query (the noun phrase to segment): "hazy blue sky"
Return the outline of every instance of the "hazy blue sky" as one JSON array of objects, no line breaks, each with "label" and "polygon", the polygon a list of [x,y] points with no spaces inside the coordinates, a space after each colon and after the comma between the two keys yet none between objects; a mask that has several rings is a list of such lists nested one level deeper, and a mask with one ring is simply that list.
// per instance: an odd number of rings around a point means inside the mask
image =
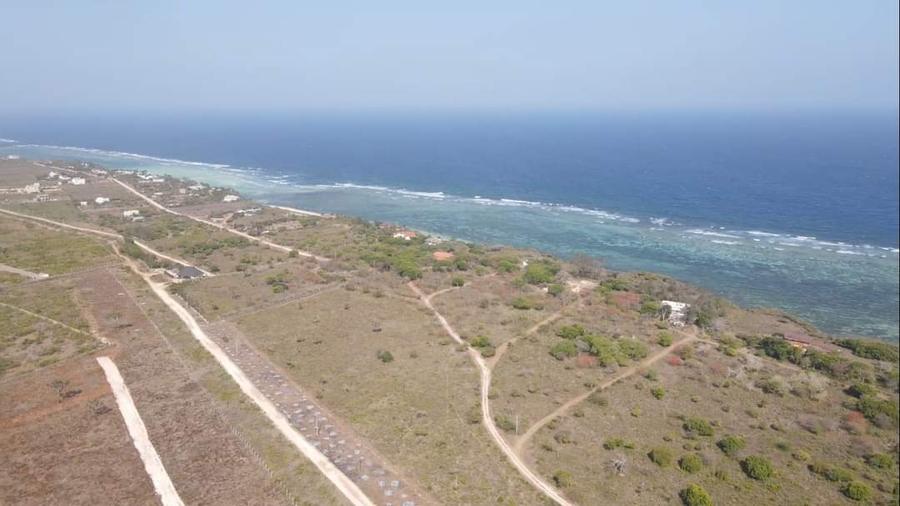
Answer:
[{"label": "hazy blue sky", "polygon": [[231,2],[198,0],[137,2],[1,0],[0,5],[0,110],[95,109],[212,109],[503,108],[520,109],[587,108],[695,108],[898,107],[898,0],[655,1],[485,2],[454,1],[426,8],[422,1],[310,2],[295,1]]}]

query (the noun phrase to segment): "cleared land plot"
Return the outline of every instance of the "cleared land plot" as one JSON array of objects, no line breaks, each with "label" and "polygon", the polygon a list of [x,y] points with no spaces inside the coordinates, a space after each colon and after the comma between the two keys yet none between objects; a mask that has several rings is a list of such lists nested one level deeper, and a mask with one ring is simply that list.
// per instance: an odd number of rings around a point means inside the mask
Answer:
[{"label": "cleared land plot", "polygon": [[103,242],[87,237],[57,231],[35,224],[0,216],[0,263],[35,272],[42,272],[55,275],[90,267],[114,260],[110,250]]},{"label": "cleared land plot", "polygon": [[[299,303],[257,313],[237,321],[244,334],[255,341],[256,346],[366,440],[404,475],[410,476],[430,494],[449,504],[478,504],[491,503],[542,504],[537,495],[515,472],[492,443],[481,425],[478,404],[478,375],[468,358],[451,344],[430,313],[416,303],[354,291],[338,290]],[[390,360],[383,354],[378,358],[379,351],[392,353]]]},{"label": "cleared land plot", "polygon": [[168,345],[164,337],[136,303],[125,286],[113,274],[127,276],[119,271],[93,271],[85,276],[82,294],[87,309],[103,332],[120,344],[120,352],[114,357],[145,423],[150,437],[182,498],[188,504],[204,503],[213,504],[278,504],[284,502],[284,497],[264,470],[247,450],[216,408],[212,399],[199,384],[192,379],[191,373]]},{"label": "cleared land plot", "polygon": [[81,357],[37,372],[0,381],[0,396],[3,400],[0,418],[0,503],[23,505],[71,504],[157,504],[156,495],[122,421],[115,410],[115,402],[99,367],[93,357]]},{"label": "cleared land plot", "polygon": [[51,170],[37,165],[30,161],[1,159],[0,162],[0,175],[2,175],[2,184],[0,187],[9,188],[18,188],[34,182],[37,178],[46,176]]},{"label": "cleared land plot", "polygon": [[18,374],[49,365],[75,355],[91,352],[101,347],[100,341],[92,335],[88,322],[83,318],[75,294],[75,279],[23,284],[11,287],[0,294],[0,375]]},{"label": "cleared land plot", "polygon": [[329,287],[327,280],[307,267],[300,261],[286,263],[276,268],[255,272],[247,271],[197,280],[180,284],[174,288],[180,296],[208,320],[254,311],[272,305],[283,303],[316,293]]},{"label": "cleared land plot", "polygon": [[[573,500],[587,504],[597,497],[615,497],[617,504],[677,503],[679,491],[696,482],[709,492],[715,504],[837,504],[849,502],[839,491],[842,484],[829,482],[808,471],[807,466],[818,461],[846,469],[857,479],[873,478],[869,484],[874,490],[879,482],[890,490],[888,474],[868,467],[861,456],[880,450],[871,434],[852,434],[838,427],[846,412],[840,405],[848,396],[823,377],[774,366],[755,357],[728,357],[707,344],[695,344],[693,353],[685,361],[660,361],[649,378],[635,375],[586,400],[566,415],[537,433],[529,449],[540,473],[549,478],[561,472],[570,474],[570,483],[563,491]],[[748,478],[741,469],[740,460],[754,454],[771,460],[776,476],[762,482]],[[715,444],[729,434],[741,438],[745,445],[729,457]],[[705,436],[685,431],[685,421],[693,418],[708,421],[713,435]],[[784,385],[784,395],[766,394],[757,386],[760,379],[773,379]],[[690,473],[679,468],[679,459],[686,455],[698,455],[701,468]],[[671,455],[671,461],[660,467],[647,456],[654,448],[665,448]],[[612,466],[615,460],[625,462],[623,474]],[[662,388],[661,399],[653,391]]]}]

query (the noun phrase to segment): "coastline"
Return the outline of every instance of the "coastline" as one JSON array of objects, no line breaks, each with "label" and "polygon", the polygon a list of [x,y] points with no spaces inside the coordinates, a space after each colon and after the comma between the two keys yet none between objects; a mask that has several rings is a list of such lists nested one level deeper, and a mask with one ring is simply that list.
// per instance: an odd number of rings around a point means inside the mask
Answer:
[{"label": "coastline", "polygon": [[[900,321],[890,317],[897,312],[899,266],[897,248],[858,245],[758,230],[739,231],[717,227],[689,227],[666,219],[636,220],[615,213],[513,199],[491,199],[345,183],[304,185],[283,174],[258,169],[236,167],[79,148],[75,151],[42,151],[62,159],[85,159],[112,168],[131,169],[186,178],[235,189],[252,199],[300,213],[337,214],[394,223],[434,234],[484,244],[504,244],[543,251],[565,258],[582,252],[603,259],[611,270],[660,272],[711,291],[747,307],[770,307],[797,315],[834,335],[858,335],[896,341],[900,332]],[[11,152],[24,145],[0,146],[0,155]]]}]

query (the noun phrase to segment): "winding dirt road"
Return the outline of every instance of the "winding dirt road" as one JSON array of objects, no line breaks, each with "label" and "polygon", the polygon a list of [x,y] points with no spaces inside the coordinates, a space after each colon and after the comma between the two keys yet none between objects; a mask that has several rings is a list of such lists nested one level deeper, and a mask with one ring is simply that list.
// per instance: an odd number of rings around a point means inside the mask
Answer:
[{"label": "winding dirt road", "polygon": [[542,479],[530,469],[504,439],[491,416],[489,395],[491,380],[491,370],[485,361],[475,349],[469,346],[453,328],[446,319],[432,304],[430,298],[423,293],[413,282],[409,282],[408,287],[418,296],[420,301],[433,313],[447,334],[459,344],[467,346],[467,351],[470,357],[478,367],[481,378],[481,396],[482,422],[491,437],[510,462],[525,479],[548,498],[562,506],[574,506],[563,497],[554,487]]}]

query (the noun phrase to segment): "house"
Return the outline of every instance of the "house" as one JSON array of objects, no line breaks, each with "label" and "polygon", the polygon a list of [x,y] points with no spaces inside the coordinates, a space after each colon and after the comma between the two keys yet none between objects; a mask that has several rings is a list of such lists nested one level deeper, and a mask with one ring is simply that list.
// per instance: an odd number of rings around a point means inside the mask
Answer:
[{"label": "house", "polygon": [[453,252],[445,251],[434,251],[432,254],[433,259],[437,261],[449,261],[454,260],[455,256]]},{"label": "house", "polygon": [[96,197],[94,200],[97,205],[101,205],[110,202],[110,199],[106,197]]},{"label": "house", "polygon": [[392,237],[394,238],[401,239],[408,241],[418,236],[417,235],[416,232],[409,230],[401,230],[394,233]]},{"label": "house", "polygon": [[31,184],[27,185],[22,188],[22,192],[27,194],[38,193],[40,192],[40,184],[36,182]]},{"label": "house", "polygon": [[224,202],[232,202],[236,201],[240,199],[240,197],[236,195],[225,195],[222,200]]},{"label": "house", "polygon": [[84,185],[86,182],[85,178],[79,177],[73,177],[70,182],[71,184],[76,185]]},{"label": "house", "polygon": [[123,217],[127,218],[131,218],[136,217],[140,215],[140,211],[136,209],[130,209],[132,210],[127,210],[123,211]]},{"label": "house", "polygon": [[195,267],[184,265],[180,265],[174,268],[166,270],[167,274],[174,279],[179,280],[185,280],[203,277],[204,273]]},{"label": "house", "polygon": [[667,314],[668,314],[666,318],[668,322],[675,326],[684,326],[687,321],[687,314],[690,307],[690,304],[674,301],[664,300],[660,302],[660,309],[666,309]]},{"label": "house", "polygon": [[88,202],[86,201],[80,201],[79,204],[80,207],[86,207],[88,204]]}]

